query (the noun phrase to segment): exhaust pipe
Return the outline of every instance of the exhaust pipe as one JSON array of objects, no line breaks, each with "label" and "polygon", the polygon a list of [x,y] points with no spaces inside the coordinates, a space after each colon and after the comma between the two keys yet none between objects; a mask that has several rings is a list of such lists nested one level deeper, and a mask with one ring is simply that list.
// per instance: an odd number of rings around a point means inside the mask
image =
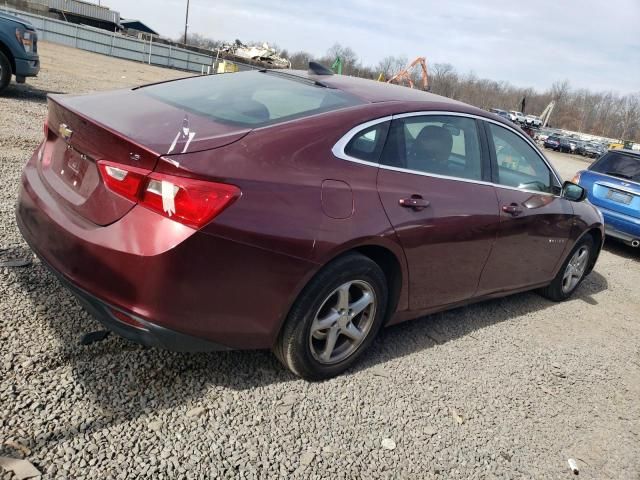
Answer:
[{"label": "exhaust pipe", "polygon": [[640,245],[640,240],[636,239],[635,239],[631,241],[631,246],[635,248],[639,247]]}]

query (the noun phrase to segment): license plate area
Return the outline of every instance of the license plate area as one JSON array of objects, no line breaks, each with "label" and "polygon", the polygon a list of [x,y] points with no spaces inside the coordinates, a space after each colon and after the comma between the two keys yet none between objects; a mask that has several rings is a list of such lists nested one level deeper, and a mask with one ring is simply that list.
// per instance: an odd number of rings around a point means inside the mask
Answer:
[{"label": "license plate area", "polygon": [[610,200],[622,204],[629,205],[633,199],[633,195],[613,189],[609,189],[606,196]]},{"label": "license plate area", "polygon": [[73,149],[67,149],[64,156],[64,159],[60,167],[59,174],[62,179],[70,186],[77,189],[81,186],[88,167],[89,161],[85,154],[81,154]]}]

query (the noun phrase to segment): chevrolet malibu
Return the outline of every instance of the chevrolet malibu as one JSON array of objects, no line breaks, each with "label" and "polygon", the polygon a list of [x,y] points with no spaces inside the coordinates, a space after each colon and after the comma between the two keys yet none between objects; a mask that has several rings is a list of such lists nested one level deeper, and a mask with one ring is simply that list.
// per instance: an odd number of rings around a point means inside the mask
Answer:
[{"label": "chevrolet malibu", "polygon": [[508,121],[468,105],[408,88],[332,74],[316,64],[307,71],[261,71],[197,77],[112,92],[75,96],[51,95],[43,140],[24,168],[16,223],[32,249],[103,325],[125,338],[147,345],[182,351],[271,348],[284,365],[301,377],[321,380],[341,373],[356,361],[382,327],[484,299],[535,289],[555,302],[569,297],[594,266],[605,234],[601,214],[584,200],[584,188],[563,180],[527,135]]}]

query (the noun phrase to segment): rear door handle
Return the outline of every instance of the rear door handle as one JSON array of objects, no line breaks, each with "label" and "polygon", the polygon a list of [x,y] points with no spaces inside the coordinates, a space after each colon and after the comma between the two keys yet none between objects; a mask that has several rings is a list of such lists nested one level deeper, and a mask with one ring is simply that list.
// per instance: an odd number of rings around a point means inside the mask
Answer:
[{"label": "rear door handle", "polygon": [[502,206],[502,211],[513,216],[518,216],[522,214],[523,213],[523,209],[519,207],[519,205],[515,203],[511,203],[513,204]]},{"label": "rear door handle", "polygon": [[424,199],[419,195],[415,194],[408,198],[403,198],[399,200],[399,205],[406,208],[410,208],[415,211],[419,211],[425,208],[429,207],[430,203],[429,201]]}]

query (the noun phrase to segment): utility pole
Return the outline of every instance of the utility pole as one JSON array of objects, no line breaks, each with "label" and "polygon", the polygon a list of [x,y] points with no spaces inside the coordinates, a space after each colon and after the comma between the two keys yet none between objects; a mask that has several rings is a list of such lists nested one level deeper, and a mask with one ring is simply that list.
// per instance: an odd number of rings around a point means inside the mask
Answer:
[{"label": "utility pole", "polygon": [[188,26],[189,6],[189,0],[187,0],[186,13],[185,22],[184,41],[183,43],[186,45],[187,43],[187,34]]}]

